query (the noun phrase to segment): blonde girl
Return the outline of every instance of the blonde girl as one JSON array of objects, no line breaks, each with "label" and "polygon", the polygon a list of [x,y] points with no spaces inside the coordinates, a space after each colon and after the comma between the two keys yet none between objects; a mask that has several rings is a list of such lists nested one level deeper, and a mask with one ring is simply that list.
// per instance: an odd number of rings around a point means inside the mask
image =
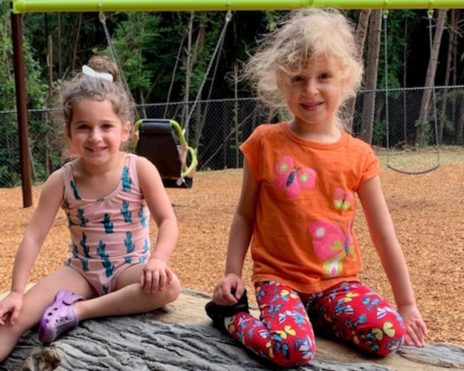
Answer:
[{"label": "blonde girl", "polygon": [[[341,12],[333,10],[303,10],[293,13],[279,29],[268,37],[247,65],[246,74],[255,85],[259,96],[274,109],[285,108],[290,119],[279,123],[260,125],[241,147],[245,159],[241,196],[232,222],[224,277],[214,289],[213,299],[205,308],[214,325],[226,332],[256,354],[280,366],[292,367],[306,364],[314,358],[316,350],[314,331],[338,338],[367,353],[383,357],[397,350],[403,343],[424,346],[426,327],[417,308],[407,268],[382,191],[379,177],[380,165],[370,146],[344,131],[341,110],[346,100],[357,92],[361,82],[363,67],[354,39],[352,26]],[[379,295],[359,281],[361,265],[360,248],[354,235],[353,226],[356,209],[356,194],[359,196],[374,244],[391,285],[396,303],[396,309]],[[253,264],[253,282],[261,315],[259,320],[248,313],[248,303],[242,276],[243,263],[250,241]]]}]

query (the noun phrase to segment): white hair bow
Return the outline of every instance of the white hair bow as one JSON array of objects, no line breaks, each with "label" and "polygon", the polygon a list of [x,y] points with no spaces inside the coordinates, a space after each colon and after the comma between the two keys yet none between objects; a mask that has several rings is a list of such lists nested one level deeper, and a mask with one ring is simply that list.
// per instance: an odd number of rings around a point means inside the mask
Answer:
[{"label": "white hair bow", "polygon": [[83,65],[82,69],[82,73],[87,76],[91,77],[104,79],[108,81],[113,81],[113,75],[109,73],[99,72],[96,71],[90,67],[86,65]]}]

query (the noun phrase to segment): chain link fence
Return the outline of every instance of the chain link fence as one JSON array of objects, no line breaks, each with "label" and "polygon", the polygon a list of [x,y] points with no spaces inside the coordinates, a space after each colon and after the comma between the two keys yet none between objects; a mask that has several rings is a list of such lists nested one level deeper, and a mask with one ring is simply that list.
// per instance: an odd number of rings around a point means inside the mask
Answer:
[{"label": "chain link fence", "polygon": [[[399,161],[400,166],[412,166],[401,162],[405,157],[404,152],[417,154],[416,158],[412,160],[414,167],[420,161],[425,168],[440,160],[438,155],[441,148],[452,148],[455,153],[464,152],[464,85],[455,87],[437,87],[430,102],[429,114],[426,120],[418,121],[424,89],[392,89],[387,92],[381,90],[360,92],[356,100],[352,131],[355,136],[360,136],[363,127],[363,109],[365,99],[375,97],[374,115],[372,133],[372,143],[383,156],[387,155],[387,163]],[[245,99],[216,100],[182,103],[150,104],[137,107],[140,117],[155,118],[173,118],[183,125],[190,146],[197,148],[199,163],[198,170],[215,170],[241,167],[243,159],[238,146],[248,137],[255,127],[264,122],[278,122],[284,117],[278,113],[273,113],[261,105],[256,98]],[[43,182],[50,173],[62,165],[65,141],[63,128],[57,128],[53,123],[51,110],[30,110],[28,114],[28,126],[33,179],[34,183]],[[14,187],[21,183],[19,143],[16,111],[0,112],[0,118],[3,128],[0,134],[0,187]],[[183,117],[190,117],[189,123],[183,121]],[[429,155],[433,156],[428,159],[424,160]],[[190,112],[193,106],[195,112]]]}]

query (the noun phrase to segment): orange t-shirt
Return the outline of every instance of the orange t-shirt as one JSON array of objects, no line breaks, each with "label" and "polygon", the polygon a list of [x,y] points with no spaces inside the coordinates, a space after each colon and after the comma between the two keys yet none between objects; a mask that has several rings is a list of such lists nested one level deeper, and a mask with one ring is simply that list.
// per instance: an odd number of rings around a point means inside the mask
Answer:
[{"label": "orange t-shirt", "polygon": [[359,248],[352,229],[355,212],[355,193],[364,182],[380,173],[380,163],[369,145],[344,132],[337,142],[328,144],[309,141],[295,135],[290,129],[287,123],[260,125],[240,147],[252,173],[259,185],[259,190],[251,250],[253,265],[253,282],[276,281],[287,285],[302,293],[319,292],[345,280],[357,280],[361,264]]}]

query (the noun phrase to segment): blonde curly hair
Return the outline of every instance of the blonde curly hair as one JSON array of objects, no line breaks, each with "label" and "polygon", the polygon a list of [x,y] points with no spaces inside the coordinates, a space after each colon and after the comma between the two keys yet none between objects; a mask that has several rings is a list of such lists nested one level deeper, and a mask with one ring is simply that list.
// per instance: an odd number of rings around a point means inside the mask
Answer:
[{"label": "blonde curly hair", "polygon": [[288,13],[289,17],[273,32],[265,37],[254,55],[250,58],[245,67],[244,75],[251,83],[261,100],[272,109],[278,110],[286,107],[285,98],[279,84],[288,82],[293,77],[301,73],[314,58],[324,57],[334,60],[339,68],[339,78],[343,79],[345,87],[342,98],[342,105],[350,97],[355,96],[361,84],[363,73],[363,65],[360,52],[354,36],[354,28],[350,21],[339,11],[334,9],[323,10],[319,9],[306,9]]}]

